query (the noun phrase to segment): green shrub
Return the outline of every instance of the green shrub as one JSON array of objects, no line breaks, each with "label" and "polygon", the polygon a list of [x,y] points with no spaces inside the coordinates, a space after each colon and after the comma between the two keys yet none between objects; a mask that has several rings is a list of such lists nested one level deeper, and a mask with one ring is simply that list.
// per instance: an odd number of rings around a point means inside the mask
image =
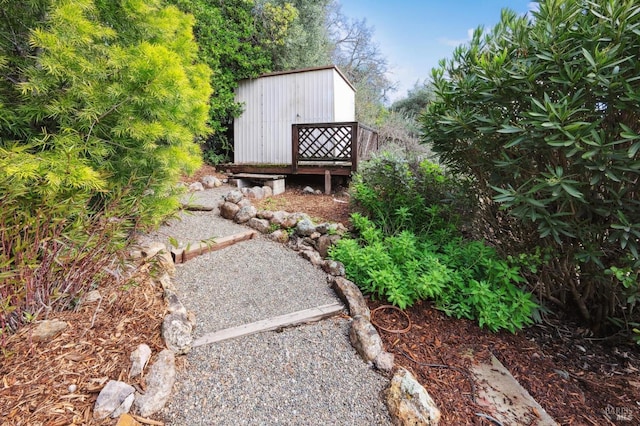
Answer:
[{"label": "green shrub", "polygon": [[438,230],[455,228],[461,213],[469,210],[469,200],[460,183],[445,175],[439,166],[427,160],[407,159],[388,152],[384,152],[361,164],[360,170],[352,180],[350,191],[355,209],[369,216],[386,234],[394,234],[407,229],[417,234],[432,233]]},{"label": "green shrub", "polygon": [[[602,328],[611,316],[628,321],[640,296],[638,282],[621,281],[615,270],[627,270],[636,277],[640,268],[640,205],[638,201],[638,176],[640,172],[640,62],[636,59],[640,46],[640,5],[634,0],[607,1],[549,0],[541,2],[532,19],[504,10],[500,23],[488,33],[478,29],[469,44],[456,49],[451,60],[443,61],[432,73],[436,96],[421,119],[424,139],[450,169],[472,176],[479,196],[486,201],[485,222],[492,223],[495,237],[511,255],[538,246],[551,253],[551,261],[540,270],[536,284],[540,297],[557,304],[568,311],[577,311],[596,329]],[[500,219],[500,212],[490,206],[491,197],[510,218]],[[511,219],[516,219],[510,229],[503,228]]]},{"label": "green shrub", "polygon": [[413,233],[405,230],[396,235],[386,235],[370,220],[356,213],[352,215],[352,222],[359,237],[355,239],[343,238],[330,250],[330,256],[344,264],[347,277],[354,282],[367,294],[386,300],[402,309],[412,305],[419,300],[432,300],[438,308],[450,315],[460,318],[476,319],[481,327],[486,327],[492,331],[506,329],[513,332],[530,324],[537,307],[530,294],[516,287],[525,280],[519,275],[519,269],[499,259],[495,251],[481,242],[468,243],[458,238],[442,246],[424,236],[420,239]]},{"label": "green shrub", "polygon": [[99,0],[37,0],[28,2],[2,1],[3,18],[0,22],[0,156],[0,245],[0,329],[11,328],[40,311],[68,305],[75,296],[101,280],[111,253],[120,248],[137,226],[158,224],[179,206],[175,185],[183,173],[195,170],[202,162],[199,147],[193,140],[207,134],[210,69],[197,62],[197,48],[192,35],[193,18],[157,0],[124,0],[115,2]]}]

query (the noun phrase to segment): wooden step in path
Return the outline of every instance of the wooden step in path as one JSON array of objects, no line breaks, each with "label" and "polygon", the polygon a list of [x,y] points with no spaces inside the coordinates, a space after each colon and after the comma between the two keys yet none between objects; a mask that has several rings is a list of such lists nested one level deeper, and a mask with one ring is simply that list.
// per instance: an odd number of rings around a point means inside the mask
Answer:
[{"label": "wooden step in path", "polygon": [[333,302],[335,303],[320,306],[295,312],[230,328],[206,334],[195,341],[191,347],[196,347],[231,339],[263,332],[276,330],[281,328],[316,322],[336,315],[344,311],[345,307],[341,302]]},{"label": "wooden step in path", "polygon": [[252,239],[257,237],[258,232],[254,230],[248,230],[237,234],[219,238],[213,238],[208,241],[203,241],[193,244],[192,244],[185,248],[175,248],[170,251],[175,264],[183,263],[196,257],[210,252],[220,250],[240,242]]}]

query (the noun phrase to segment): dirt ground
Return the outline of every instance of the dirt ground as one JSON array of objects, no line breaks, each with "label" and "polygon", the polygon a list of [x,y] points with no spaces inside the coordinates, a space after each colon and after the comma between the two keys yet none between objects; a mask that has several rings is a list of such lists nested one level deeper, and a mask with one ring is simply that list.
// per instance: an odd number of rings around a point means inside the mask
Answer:
[{"label": "dirt ground", "polygon": [[[395,354],[396,363],[412,371],[433,397],[442,411],[442,425],[492,425],[491,421],[476,414],[482,411],[475,403],[475,383],[468,369],[468,353],[472,352],[479,360],[494,354],[553,418],[561,425],[631,425],[640,423],[640,347],[615,339],[596,339],[578,325],[547,316],[545,321],[516,334],[487,332],[470,321],[449,318],[423,301],[406,310],[407,317],[390,308],[374,311],[372,321],[379,331],[387,350]],[[0,425],[49,425],[92,424],[91,411],[98,393],[108,379],[127,379],[130,353],[141,343],[148,343],[155,355],[162,347],[160,327],[166,309],[159,289],[143,275],[101,289],[102,301],[84,305],[74,312],[53,313],[48,317],[68,321],[69,327],[49,343],[38,343],[31,340],[32,325],[9,337],[2,348],[0,371]],[[317,220],[337,221],[347,224],[349,212],[348,196],[340,191],[330,195],[303,195],[302,188],[308,184],[322,190],[322,182],[287,182],[287,192],[262,203],[263,208],[307,213]],[[204,167],[192,180],[204,174],[217,174],[212,168]],[[163,424],[155,419],[137,419],[145,424]],[[380,301],[369,301],[372,309],[380,306]],[[99,424],[115,425],[115,420],[107,420]],[[144,381],[134,385],[144,390]]]}]

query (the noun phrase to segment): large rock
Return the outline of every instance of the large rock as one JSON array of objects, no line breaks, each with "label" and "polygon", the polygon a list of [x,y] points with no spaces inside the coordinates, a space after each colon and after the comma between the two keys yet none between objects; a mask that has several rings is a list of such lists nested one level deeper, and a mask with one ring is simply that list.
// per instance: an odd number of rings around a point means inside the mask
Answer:
[{"label": "large rock", "polygon": [[270,222],[275,225],[282,227],[286,219],[289,215],[290,214],[284,211],[276,211],[271,214]]},{"label": "large rock", "polygon": [[167,314],[164,319],[162,325],[162,334],[166,347],[177,354],[184,354],[190,351],[193,338],[193,325],[188,316],[180,312]]},{"label": "large rock", "polygon": [[332,287],[340,299],[348,306],[350,315],[353,318],[360,316],[364,318],[368,321],[370,321],[370,311],[366,302],[360,290],[353,282],[342,277],[335,277],[332,281]]},{"label": "large rock", "polygon": [[114,380],[110,380],[99,394],[94,406],[93,418],[97,420],[103,420],[124,404],[128,397],[134,393],[135,389],[126,383]]},{"label": "large rock", "polygon": [[279,229],[269,234],[269,238],[274,241],[282,243],[287,243],[289,240],[289,235],[285,230]]},{"label": "large rock", "polygon": [[265,219],[260,219],[256,217],[250,219],[247,223],[248,226],[254,229],[263,234],[264,234],[268,233],[271,229],[269,221]]},{"label": "large rock", "polygon": [[250,205],[249,206],[241,207],[237,214],[235,215],[234,220],[236,223],[241,224],[248,222],[252,218],[256,217],[257,210],[254,206]]},{"label": "large rock", "polygon": [[263,186],[262,188],[264,195],[265,198],[271,197],[273,194],[273,189],[269,186]]},{"label": "large rock", "polygon": [[263,188],[258,186],[253,187],[247,190],[245,195],[250,199],[255,200],[261,200],[266,197],[265,196]]},{"label": "large rock", "polygon": [[309,219],[309,218],[308,214],[296,212],[298,213],[294,213],[287,215],[283,221],[281,226],[284,228],[294,228],[300,221],[305,219]]},{"label": "large rock", "polygon": [[237,204],[229,201],[225,201],[220,207],[220,215],[224,218],[229,220],[233,220],[237,213],[239,212],[240,208]]},{"label": "large rock", "polygon": [[244,197],[241,191],[236,190],[232,190],[224,196],[225,201],[232,203],[238,203]]},{"label": "large rock", "polygon": [[60,333],[67,328],[68,324],[64,321],[56,320],[44,320],[39,323],[32,333],[32,337],[33,341],[38,342],[44,342],[52,340],[56,336]]},{"label": "large rock", "polygon": [[320,236],[317,240],[316,245],[317,250],[323,258],[327,257],[329,250],[341,237],[338,235],[329,235],[325,234]]},{"label": "large rock", "polygon": [[353,319],[349,332],[349,336],[351,343],[363,360],[367,362],[373,362],[383,350],[382,340],[374,327],[367,319],[361,316],[358,316]]},{"label": "large rock", "polygon": [[166,349],[159,353],[156,361],[150,368],[146,378],[146,392],[143,394],[136,394],[135,405],[137,412],[144,417],[149,417],[162,409],[171,395],[171,391],[175,382],[176,373],[175,368],[175,358],[174,353],[170,350]]},{"label": "large rock", "polygon": [[130,356],[131,365],[129,373],[129,378],[134,378],[142,374],[143,370],[147,364],[152,352],[149,346],[145,344],[140,344],[137,349],[132,352]]},{"label": "large rock", "polygon": [[134,393],[130,394],[130,396],[129,394],[116,410],[113,411],[110,416],[112,418],[117,418],[122,415],[125,414],[129,413],[129,412],[134,401],[135,397]]},{"label": "large rock", "polygon": [[440,419],[441,415],[440,411],[433,400],[428,393],[406,369],[400,368],[394,376],[386,395],[386,403],[394,425],[437,425]]},{"label": "large rock", "polygon": [[311,264],[317,267],[321,267],[323,263],[323,260],[317,251],[316,251],[312,249],[308,250],[304,250],[300,251],[300,255],[304,258],[311,262]]},{"label": "large rock", "polygon": [[312,221],[308,218],[304,218],[298,222],[297,222],[295,230],[296,233],[301,236],[310,236],[316,232],[316,228]]}]

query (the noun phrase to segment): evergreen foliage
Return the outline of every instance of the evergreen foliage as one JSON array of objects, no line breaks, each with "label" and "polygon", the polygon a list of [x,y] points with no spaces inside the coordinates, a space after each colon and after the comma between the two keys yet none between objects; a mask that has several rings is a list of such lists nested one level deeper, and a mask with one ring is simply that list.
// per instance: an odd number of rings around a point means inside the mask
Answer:
[{"label": "evergreen foliage", "polygon": [[514,251],[530,251],[538,245],[552,254],[552,260],[541,272],[536,285],[540,296],[566,309],[576,309],[596,329],[604,330],[608,318],[615,317],[627,324],[638,311],[633,309],[640,298],[639,277],[640,206],[638,199],[640,168],[640,62],[636,59],[640,46],[640,6],[633,0],[541,0],[531,19],[504,10],[500,23],[490,31],[476,30],[470,43],[456,49],[452,58],[433,70],[433,82],[437,97],[422,118],[425,139],[449,168],[473,177],[480,197],[486,199],[485,221],[495,224],[501,213],[490,206],[490,197],[509,215],[501,223],[515,222],[510,231],[499,236],[503,248]]},{"label": "evergreen foliage", "polygon": [[[78,267],[78,260],[110,253],[135,226],[155,224],[177,208],[177,198],[171,194],[181,174],[195,170],[201,163],[200,150],[193,138],[207,134],[208,101],[211,93],[209,68],[197,62],[197,48],[192,35],[193,18],[156,0],[92,1],[88,0],[16,1],[2,0],[1,8],[7,19],[0,20],[0,64],[4,76],[0,85],[0,192],[3,207],[0,213],[2,248],[0,255],[1,297],[6,310],[0,311],[0,329],[5,327],[8,313],[28,309],[50,308],[43,287],[68,298],[92,284],[90,279],[76,275],[72,290],[56,287],[68,281],[69,268]],[[43,292],[39,305],[34,302],[33,292]]]}]

